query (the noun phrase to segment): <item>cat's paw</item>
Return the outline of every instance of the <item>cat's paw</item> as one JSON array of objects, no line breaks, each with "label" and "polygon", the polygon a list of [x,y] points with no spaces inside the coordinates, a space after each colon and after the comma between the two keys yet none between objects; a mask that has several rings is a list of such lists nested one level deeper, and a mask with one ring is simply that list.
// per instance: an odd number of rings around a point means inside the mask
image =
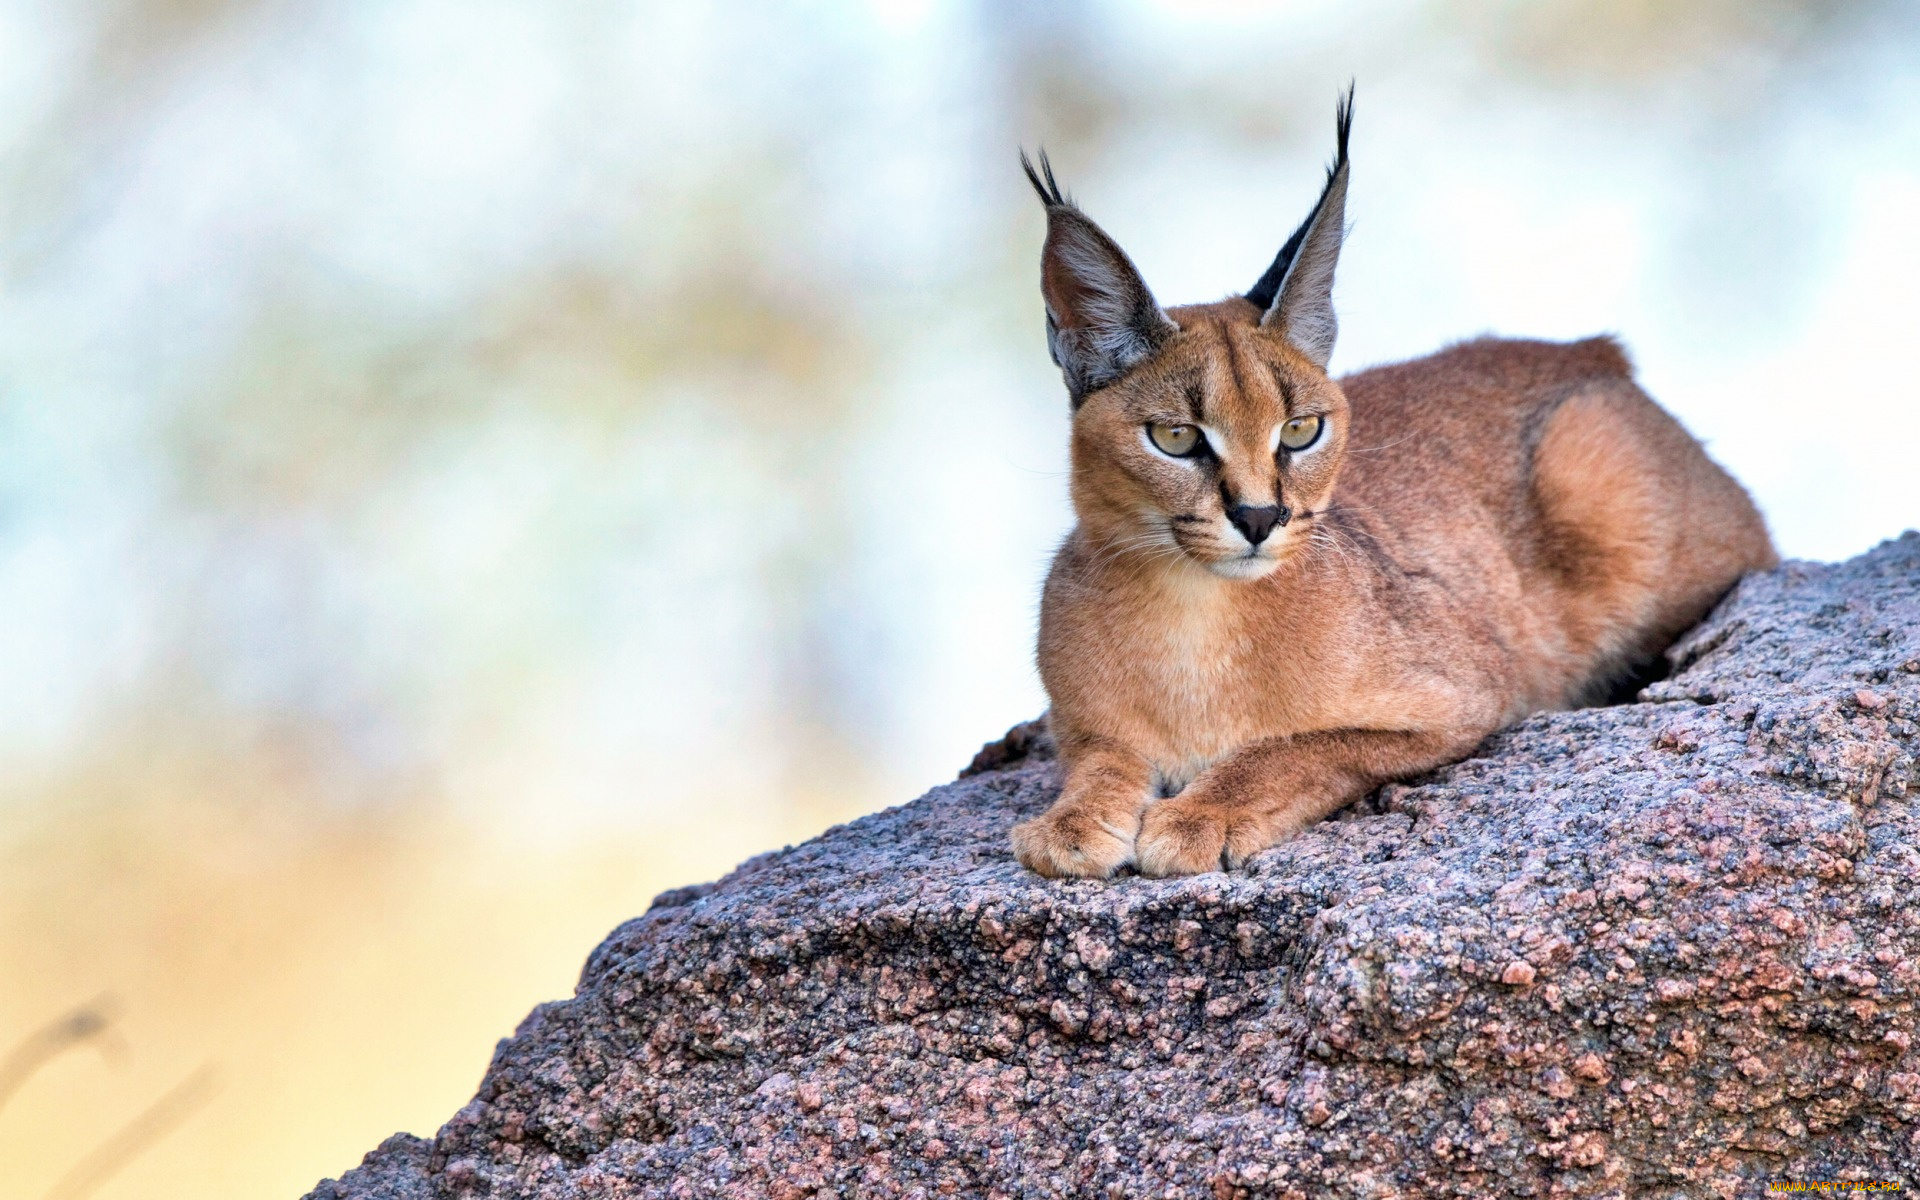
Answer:
[{"label": "cat's paw", "polygon": [[1012,847],[1018,861],[1027,868],[1047,877],[1107,878],[1134,857],[1134,831],[1079,807],[1056,806],[1041,816],[1016,825],[1011,832]]},{"label": "cat's paw", "polygon": [[1237,866],[1270,843],[1259,823],[1227,807],[1182,796],[1160,801],[1148,807],[1135,846],[1135,860],[1142,875],[1156,877],[1187,875]]}]

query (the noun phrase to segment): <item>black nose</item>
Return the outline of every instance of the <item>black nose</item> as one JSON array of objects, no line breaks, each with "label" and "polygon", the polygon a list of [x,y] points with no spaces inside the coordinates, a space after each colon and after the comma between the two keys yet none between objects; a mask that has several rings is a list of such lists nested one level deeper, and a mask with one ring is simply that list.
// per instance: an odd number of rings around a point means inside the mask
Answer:
[{"label": "black nose", "polygon": [[1291,518],[1290,509],[1283,505],[1267,506],[1255,506],[1242,504],[1229,507],[1227,513],[1229,520],[1246,538],[1250,544],[1257,547],[1265,540],[1276,525],[1285,526]]}]

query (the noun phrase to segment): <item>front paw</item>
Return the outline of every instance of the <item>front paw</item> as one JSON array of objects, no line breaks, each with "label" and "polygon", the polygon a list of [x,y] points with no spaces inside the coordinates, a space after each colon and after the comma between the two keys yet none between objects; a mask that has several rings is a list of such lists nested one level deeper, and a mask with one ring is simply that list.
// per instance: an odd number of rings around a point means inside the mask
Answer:
[{"label": "front paw", "polygon": [[1183,796],[1160,801],[1147,809],[1135,848],[1140,874],[1155,877],[1185,875],[1237,866],[1271,843],[1263,834],[1260,823],[1227,807]]},{"label": "front paw", "polygon": [[1057,806],[1041,816],[1016,825],[1011,832],[1012,847],[1018,860],[1027,868],[1047,877],[1107,878],[1132,859],[1137,821],[1129,829],[1081,808]]}]

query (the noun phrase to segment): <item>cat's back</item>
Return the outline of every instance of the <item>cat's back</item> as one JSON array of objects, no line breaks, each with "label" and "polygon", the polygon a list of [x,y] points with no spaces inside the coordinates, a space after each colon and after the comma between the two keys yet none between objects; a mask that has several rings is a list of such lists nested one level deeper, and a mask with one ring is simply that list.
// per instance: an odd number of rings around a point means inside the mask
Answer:
[{"label": "cat's back", "polygon": [[1355,542],[1388,548],[1394,560],[1445,580],[1444,593],[1504,630],[1500,640],[1529,648],[1515,660],[1519,692],[1530,707],[1556,707],[1599,694],[1615,680],[1638,669],[1705,613],[1742,573],[1777,561],[1764,522],[1746,493],[1677,421],[1634,384],[1626,354],[1610,337],[1570,343],[1488,339],[1462,343],[1425,358],[1362,372],[1341,381],[1351,406],[1349,445],[1335,516],[1364,533]]},{"label": "cat's back", "polygon": [[1632,366],[1620,344],[1609,336],[1567,343],[1487,337],[1459,343],[1419,358],[1363,370],[1339,380],[1352,408],[1342,490],[1378,505],[1422,497],[1448,507],[1471,495],[1502,508],[1529,471],[1532,444],[1556,404],[1585,387],[1631,388]]}]

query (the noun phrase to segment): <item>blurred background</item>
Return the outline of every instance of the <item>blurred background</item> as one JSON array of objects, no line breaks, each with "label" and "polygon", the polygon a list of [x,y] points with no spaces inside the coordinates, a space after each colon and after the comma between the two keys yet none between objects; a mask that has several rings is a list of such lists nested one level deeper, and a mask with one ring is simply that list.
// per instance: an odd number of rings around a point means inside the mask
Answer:
[{"label": "blurred background", "polygon": [[1016,167],[1015,147],[1045,145],[1069,189],[1130,251],[1166,304],[1247,288],[1317,194],[1339,88],[1359,81],[1338,369],[1414,355],[1473,332],[1625,336],[1648,386],[1754,490],[1788,555],[1843,558],[1920,521],[1913,465],[1920,446],[1920,10],[1904,0],[1320,0],[1291,3],[629,3],[583,0],[0,0],[0,1197],[295,1197],[399,1128],[427,1135],[471,1095],[493,1045],[534,1002],[566,995],[589,948],[654,894],[947,780],[980,743],[1044,707],[1029,657],[1039,578],[1065,528],[1065,396],[1045,353],[1035,273],[1043,220]]}]

